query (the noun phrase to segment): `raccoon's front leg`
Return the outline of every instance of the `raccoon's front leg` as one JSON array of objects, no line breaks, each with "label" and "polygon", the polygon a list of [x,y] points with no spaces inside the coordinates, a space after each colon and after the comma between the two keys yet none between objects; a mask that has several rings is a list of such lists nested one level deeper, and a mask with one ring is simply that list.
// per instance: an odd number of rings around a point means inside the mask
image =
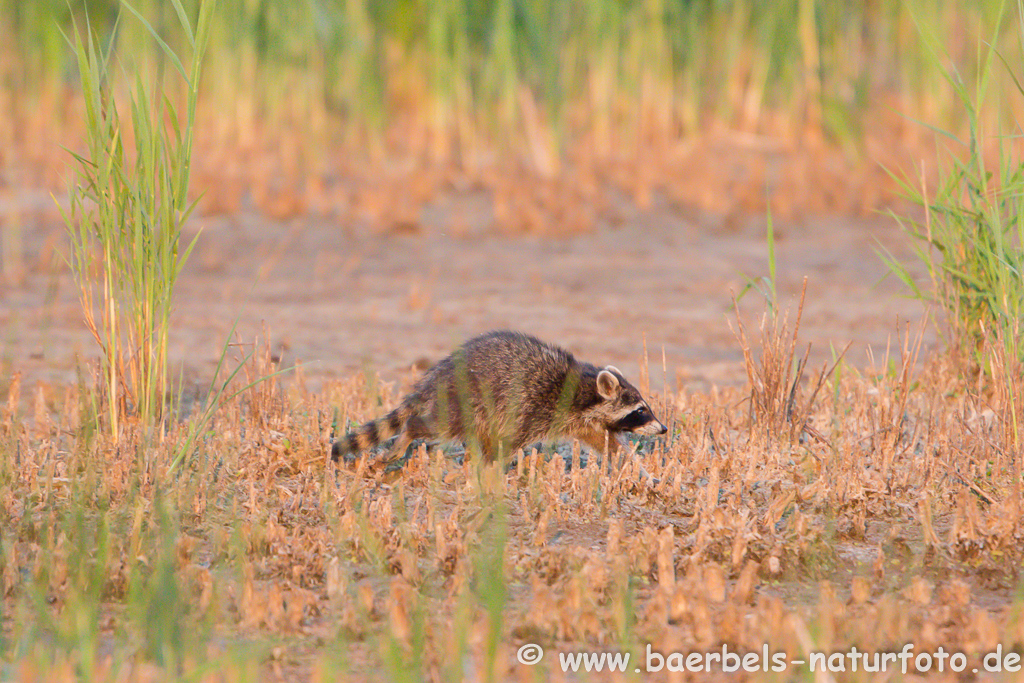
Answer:
[{"label": "raccoon's front leg", "polygon": [[615,436],[606,430],[601,429],[585,433],[576,437],[582,442],[588,445],[597,455],[603,470],[605,465],[610,465],[612,461],[612,457],[619,454],[621,446]]},{"label": "raccoon's front leg", "polygon": [[[621,456],[628,451],[622,437],[606,430],[600,430],[579,436],[579,439],[590,446],[602,460],[601,464],[603,470],[605,465],[611,466],[613,458],[617,458],[618,469],[622,467]],[[635,452],[631,456],[638,466],[640,477],[649,485],[656,485],[659,481],[651,476],[637,459]]]}]

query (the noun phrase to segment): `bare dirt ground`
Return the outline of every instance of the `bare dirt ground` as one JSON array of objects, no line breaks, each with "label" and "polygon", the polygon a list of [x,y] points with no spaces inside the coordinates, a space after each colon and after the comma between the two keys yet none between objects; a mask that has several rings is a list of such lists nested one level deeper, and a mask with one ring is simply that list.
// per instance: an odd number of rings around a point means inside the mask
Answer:
[{"label": "bare dirt ground", "polygon": [[[474,661],[496,668],[495,680],[525,680],[532,675],[515,658],[523,644],[541,644],[552,653],[536,678],[558,674],[553,652],[589,651],[635,640],[665,652],[705,651],[727,645],[736,651],[837,652],[846,645],[886,653],[912,641],[921,653],[941,646],[969,653],[974,663],[1001,643],[1016,648],[1024,633],[1016,604],[1020,542],[1019,485],[1000,432],[1006,413],[998,404],[988,411],[967,391],[948,392],[940,372],[923,373],[918,391],[905,367],[876,380],[844,373],[807,406],[807,424],[821,437],[802,440],[783,435],[790,413],[751,413],[741,346],[730,328],[733,294],[769,271],[763,218],[720,220],[654,201],[649,211],[624,210],[586,235],[502,238],[488,229],[487,198],[468,194],[429,203],[411,234],[382,233],[367,223],[317,217],[275,223],[250,211],[193,221],[201,239],[178,283],[171,356],[191,384],[207,384],[234,321],[245,342],[265,334],[285,365],[301,360],[309,392],[267,382],[221,412],[174,494],[187,505],[174,555],[183,584],[217,627],[210,661],[235,643],[263,647],[258,669],[266,680],[346,680],[396,680],[402,667],[415,666],[414,623],[424,624],[430,680],[450,680],[449,667],[472,679]],[[631,463],[611,472],[525,455],[512,469],[476,469],[423,449],[392,479],[324,461],[331,409],[355,420],[373,418],[396,393],[366,391],[362,370],[400,384],[468,336],[497,327],[521,328],[639,378],[646,344],[652,394],[661,394],[663,348],[670,390],[656,407],[674,418],[672,441],[636,457],[658,483],[643,487]],[[901,298],[875,247],[907,259],[912,247],[893,219],[832,218],[776,223],[777,286],[782,303],[793,308],[805,277],[809,284],[798,338],[817,366],[850,343],[847,361],[856,368],[880,367],[889,345],[897,358],[908,325],[915,336],[925,311],[919,302]],[[85,328],[74,283],[59,257],[64,231],[53,212],[43,212],[24,224],[24,272],[4,285],[0,321],[1,381],[20,371],[24,387],[73,383],[77,364],[99,356]],[[101,458],[79,456],[62,428],[75,402],[65,398],[54,418],[10,429],[26,444],[3,513],[20,523],[20,547],[7,575],[20,577],[58,555],[37,543],[52,521],[45,505],[24,512],[32,473],[50,471],[72,492],[97,488],[120,502],[131,485],[136,450],[108,447]],[[461,592],[483,601],[489,579],[508,599],[497,636],[481,607],[467,620],[467,656],[447,659],[459,635]],[[482,563],[497,541],[483,541],[491,519],[508,520],[503,556],[489,571]],[[765,303],[752,292],[740,302],[752,349],[761,351],[755,328]],[[22,392],[23,403],[66,394],[41,388]],[[499,650],[485,655],[487,637],[500,637]],[[937,340],[925,328],[923,359]],[[117,627],[134,634],[130,614]]]},{"label": "bare dirt ground", "polygon": [[[275,222],[253,213],[195,219],[190,227],[203,233],[178,283],[171,356],[190,382],[207,383],[235,318],[243,342],[267,333],[286,364],[300,360],[312,385],[367,369],[391,381],[415,364],[435,360],[467,337],[494,328],[517,328],[565,346],[591,362],[616,364],[630,377],[638,373],[647,339],[652,388],[663,387],[662,351],[667,362],[669,386],[697,390],[744,381],[741,350],[730,328],[733,298],[747,281],[768,274],[764,217],[725,222],[709,216],[685,215],[657,199],[650,211],[625,210],[623,221],[599,222],[594,233],[564,237],[507,237],[488,235],[486,211],[478,211],[480,224],[455,235],[447,228],[453,213],[488,205],[480,197],[460,196],[425,207],[418,235],[379,234],[365,226],[322,217]],[[778,291],[784,306],[795,306],[804,276],[808,281],[800,344],[812,343],[812,359],[819,364],[852,341],[847,360],[858,368],[880,363],[888,345],[909,320],[916,331],[924,307],[903,297],[875,251],[879,244],[901,257],[910,254],[909,240],[888,216],[869,219],[824,218],[776,224]],[[43,209],[22,223],[23,270],[0,287],[0,350],[7,366],[21,371],[25,382],[63,383],[73,381],[77,359],[96,359],[99,351],[84,327],[76,286],[62,261],[63,227],[55,210]],[[747,324],[755,327],[764,304],[759,294],[751,291],[740,301]],[[924,346],[934,341],[929,329]]]}]

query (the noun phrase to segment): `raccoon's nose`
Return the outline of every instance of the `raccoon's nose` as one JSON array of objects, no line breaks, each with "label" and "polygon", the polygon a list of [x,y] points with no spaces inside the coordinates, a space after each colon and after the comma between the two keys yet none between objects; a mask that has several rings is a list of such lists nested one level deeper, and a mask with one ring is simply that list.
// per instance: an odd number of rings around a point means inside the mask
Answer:
[{"label": "raccoon's nose", "polygon": [[659,423],[660,424],[660,428],[657,434],[660,435],[666,434],[668,431],[667,427],[663,424]]}]

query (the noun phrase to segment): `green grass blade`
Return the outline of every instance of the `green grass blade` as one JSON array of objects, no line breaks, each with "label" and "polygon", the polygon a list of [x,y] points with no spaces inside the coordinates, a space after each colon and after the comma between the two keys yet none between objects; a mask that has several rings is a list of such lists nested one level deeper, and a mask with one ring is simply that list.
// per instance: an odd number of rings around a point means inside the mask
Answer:
[{"label": "green grass blade", "polygon": [[187,40],[188,39],[190,46],[194,48],[195,44],[195,35],[192,30],[188,16],[180,1],[181,0],[170,0],[184,29]]},{"label": "green grass blade", "polygon": [[133,14],[134,14],[158,43],[164,53],[174,66],[186,83],[191,83],[188,75],[176,53],[170,47],[159,35],[147,19],[140,13],[126,0],[121,0],[122,4]]}]

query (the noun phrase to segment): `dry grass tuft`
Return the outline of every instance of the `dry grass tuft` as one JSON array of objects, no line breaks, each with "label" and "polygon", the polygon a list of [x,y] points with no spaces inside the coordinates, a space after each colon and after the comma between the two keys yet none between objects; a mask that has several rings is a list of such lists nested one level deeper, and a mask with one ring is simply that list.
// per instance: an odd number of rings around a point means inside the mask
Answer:
[{"label": "dry grass tuft", "polygon": [[[138,457],[143,440],[125,434],[120,443],[74,428],[79,392],[39,385],[26,415],[8,407],[0,433],[0,541],[6,662],[26,680],[62,680],[78,670],[125,680],[165,680],[180,667],[202,667],[204,680],[395,680],[404,670],[437,681],[467,670],[517,680],[516,649],[525,642],[540,642],[549,653],[541,672],[554,673],[556,651],[622,649],[640,654],[647,643],[660,652],[721,648],[759,652],[765,642],[795,658],[811,650],[896,650],[905,642],[966,651],[972,658],[1000,644],[1009,649],[1024,644],[1017,597],[1024,528],[1016,496],[1020,476],[1001,421],[1003,396],[993,394],[983,411],[967,393],[948,393],[949,370],[937,362],[913,373],[917,344],[904,337],[900,361],[881,376],[824,372],[816,390],[803,394],[781,368],[794,357],[796,324],[775,328],[753,377],[760,382],[759,413],[742,404],[737,390],[667,396],[669,405],[684,406],[689,419],[676,419],[674,440],[611,472],[527,453],[508,473],[421,447],[398,476],[387,482],[326,463],[328,419],[336,407],[343,420],[367,420],[395,403],[398,393],[361,375],[310,394],[299,379],[273,379],[221,406],[186,466],[168,475],[166,463],[185,427]],[[248,361],[260,376],[277,366],[272,352],[262,347]],[[782,450],[805,424],[822,436]],[[658,481],[652,486],[640,484],[640,465]]]},{"label": "dry grass tuft", "polygon": [[801,357],[796,356],[797,343],[808,281],[805,276],[794,322],[790,327],[788,310],[781,314],[774,305],[768,306],[760,322],[760,353],[756,359],[739,313],[738,301],[734,301],[736,328],[734,332],[742,350],[746,372],[751,391],[749,399],[750,420],[751,428],[759,431],[769,439],[786,438],[790,444],[806,433],[823,442],[824,438],[809,422],[814,403],[827,378],[843,359],[846,349],[835,359],[832,368],[822,367],[809,394],[805,396],[805,390],[802,384],[810,351],[809,344]]}]

